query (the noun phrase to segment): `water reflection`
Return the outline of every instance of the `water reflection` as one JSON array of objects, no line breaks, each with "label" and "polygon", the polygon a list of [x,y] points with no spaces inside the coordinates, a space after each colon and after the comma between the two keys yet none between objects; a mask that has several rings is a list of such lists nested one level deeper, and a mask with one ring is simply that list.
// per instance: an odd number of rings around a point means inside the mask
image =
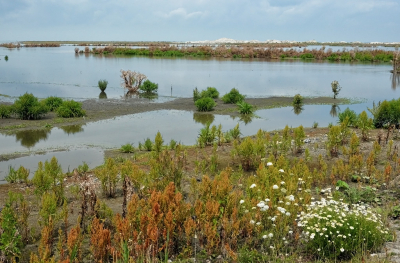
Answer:
[{"label": "water reflection", "polygon": [[204,125],[206,125],[208,123],[213,123],[215,119],[215,116],[212,114],[208,113],[204,113],[194,112],[193,115],[193,119],[196,123],[200,123]]},{"label": "water reflection", "polygon": [[99,99],[107,99],[107,95],[103,90],[99,95]]},{"label": "water reflection", "polygon": [[139,98],[145,98],[151,100],[158,99],[158,94],[156,93],[152,93],[152,92],[150,93],[139,93]]},{"label": "water reflection", "polygon": [[294,113],[297,115],[299,115],[303,110],[303,106],[301,105],[294,105],[293,108]]},{"label": "water reflection", "polygon": [[[252,122],[253,118],[257,117],[253,114],[242,114],[239,116],[239,120],[245,124],[246,125]],[[238,117],[236,116],[232,116],[230,117],[234,120]]]},{"label": "water reflection", "polygon": [[51,130],[49,129],[44,129],[40,130],[34,130],[22,131],[16,132],[16,141],[21,143],[21,145],[29,149],[30,148],[34,147],[38,142],[42,140],[45,141],[47,140],[48,136],[51,132]]},{"label": "water reflection", "polygon": [[392,73],[391,75],[391,79],[392,89],[395,90],[396,90],[397,87],[400,86],[400,74]]},{"label": "water reflection", "polygon": [[337,114],[339,110],[340,112],[340,107],[336,104],[334,104],[331,106],[330,115],[333,117],[337,117]]},{"label": "water reflection", "polygon": [[81,127],[84,125],[67,125],[69,126],[64,126],[60,127],[66,134],[71,135],[69,134],[74,134],[79,133],[84,131],[85,130]]}]

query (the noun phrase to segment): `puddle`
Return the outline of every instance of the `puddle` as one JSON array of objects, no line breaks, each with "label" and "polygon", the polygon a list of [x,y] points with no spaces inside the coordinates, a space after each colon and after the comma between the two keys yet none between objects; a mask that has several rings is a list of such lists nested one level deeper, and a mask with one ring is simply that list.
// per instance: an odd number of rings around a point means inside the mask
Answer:
[{"label": "puddle", "polygon": [[84,160],[87,163],[90,169],[91,169],[102,164],[104,159],[104,150],[97,148],[83,148],[81,149],[72,149],[67,151],[57,152],[51,152],[43,154],[34,154],[32,155],[14,159],[7,161],[0,162],[0,184],[6,183],[4,177],[8,175],[9,166],[13,166],[17,170],[21,164],[26,168],[30,170],[30,178],[32,178],[37,168],[40,161],[44,163],[46,160],[50,160],[54,155],[57,159],[62,168],[63,172],[71,171],[81,165]]}]

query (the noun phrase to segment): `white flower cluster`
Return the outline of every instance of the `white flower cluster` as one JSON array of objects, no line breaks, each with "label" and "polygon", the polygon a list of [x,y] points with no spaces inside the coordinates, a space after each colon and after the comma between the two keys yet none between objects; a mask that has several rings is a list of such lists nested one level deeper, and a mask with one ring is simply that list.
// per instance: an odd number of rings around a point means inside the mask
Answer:
[{"label": "white flower cluster", "polygon": [[[302,212],[298,216],[298,226],[303,228],[303,238],[307,241],[312,241],[318,238],[318,244],[326,244],[322,246],[332,244],[334,248],[340,245],[340,251],[344,253],[345,249],[341,246],[344,244],[353,244],[352,238],[358,240],[368,238],[375,238],[374,233],[383,234],[388,234],[379,215],[373,212],[371,208],[365,205],[360,205],[356,204],[350,205],[343,202],[330,199],[326,199],[322,198],[321,201],[316,201],[307,206],[307,212]],[[366,229],[364,222],[369,222],[374,224],[368,224],[368,229]],[[367,233],[370,237],[362,236],[357,236],[363,233]],[[330,189],[323,189],[327,192],[330,192]]]}]

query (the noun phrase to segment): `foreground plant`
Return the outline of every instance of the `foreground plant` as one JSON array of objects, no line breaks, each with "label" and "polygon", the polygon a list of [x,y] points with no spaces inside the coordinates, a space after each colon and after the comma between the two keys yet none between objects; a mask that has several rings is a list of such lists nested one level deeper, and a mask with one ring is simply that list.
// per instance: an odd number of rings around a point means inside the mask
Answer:
[{"label": "foreground plant", "polygon": [[350,205],[340,201],[321,199],[321,201],[312,202],[307,208],[307,212],[302,212],[299,218],[298,226],[303,228],[303,233],[301,237],[308,252],[315,255],[319,258],[326,259],[351,259],[357,252],[364,251],[375,251],[383,245],[386,240],[388,232],[383,223],[380,215],[376,213],[368,206],[355,204]]}]

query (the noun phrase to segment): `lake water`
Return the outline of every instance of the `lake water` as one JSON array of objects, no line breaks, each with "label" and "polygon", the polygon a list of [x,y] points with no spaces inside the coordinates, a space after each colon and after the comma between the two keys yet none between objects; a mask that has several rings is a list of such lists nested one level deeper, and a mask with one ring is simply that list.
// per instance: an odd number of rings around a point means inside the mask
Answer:
[{"label": "lake water", "polygon": [[[0,100],[11,101],[28,91],[41,98],[52,96],[81,100],[99,97],[98,79],[106,79],[109,83],[106,92],[108,98],[122,98],[124,91],[120,85],[120,70],[134,70],[146,74],[150,80],[159,84],[159,102],[175,97],[191,97],[194,88],[204,89],[209,86],[216,87],[222,95],[235,86],[242,93],[250,97],[292,96],[298,93],[304,96],[332,96],[330,83],[337,79],[342,87],[339,97],[365,99],[363,104],[348,105],[357,112],[361,112],[372,105],[372,101],[399,98],[399,79],[390,74],[391,64],[367,64],[353,63],[307,62],[296,60],[275,61],[259,60],[213,59],[170,59],[162,58],[101,56],[80,54],[76,55],[72,46],[62,46],[58,48],[24,48],[11,50],[0,47],[0,94],[8,96],[0,96]],[[159,130],[167,143],[171,139],[187,144],[194,144],[199,130],[203,127],[202,116],[192,112],[180,111],[155,111],[116,118],[92,123],[82,126],[55,128],[45,131],[29,131],[8,135],[0,134],[0,155],[16,152],[44,152],[44,155],[29,156],[5,162],[0,162],[0,180],[4,177],[9,165],[17,166],[22,164],[34,171],[38,160],[44,160],[56,154],[64,169],[74,168],[85,160],[92,169],[103,161],[103,148],[114,148],[126,143],[132,143],[136,145],[148,137],[152,139]],[[328,105],[305,105],[302,114],[296,115],[291,107],[257,111],[258,118],[253,118],[250,122],[227,116],[209,115],[215,125],[222,124],[224,130],[232,129],[239,122],[243,135],[255,134],[258,129],[271,130],[280,129],[287,125],[295,127],[300,125],[311,127],[314,121],[325,127],[331,122],[335,123],[338,119],[330,114],[332,107]],[[69,149],[68,152],[45,153],[56,149]],[[339,109],[343,110],[348,106],[340,104]],[[10,58],[7,62],[3,59],[6,54]]]}]

